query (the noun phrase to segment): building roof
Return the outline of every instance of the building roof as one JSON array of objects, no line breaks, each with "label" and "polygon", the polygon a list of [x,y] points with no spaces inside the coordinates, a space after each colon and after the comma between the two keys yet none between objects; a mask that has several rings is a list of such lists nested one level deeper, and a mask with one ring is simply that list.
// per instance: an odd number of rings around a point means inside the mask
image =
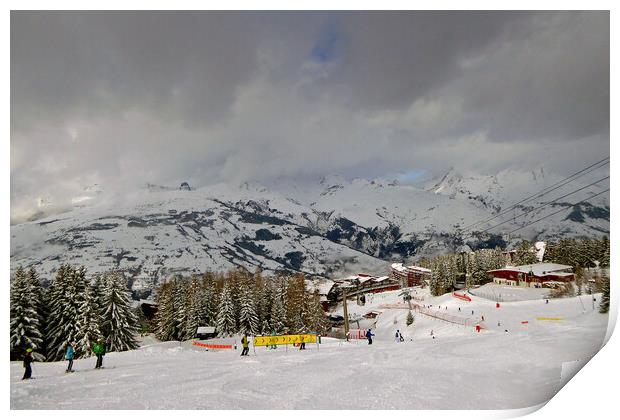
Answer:
[{"label": "building roof", "polygon": [[335,284],[335,282],[331,280],[325,280],[315,285],[315,289],[319,295],[327,295],[331,291]]},{"label": "building roof", "polygon": [[423,267],[415,266],[406,266],[401,263],[393,263],[391,266],[393,270],[400,272],[404,274],[408,273],[409,272],[414,272],[424,274],[430,274],[431,270]]},{"label": "building roof", "polygon": [[558,275],[569,275],[572,273],[561,273],[564,271],[568,270],[572,268],[571,266],[553,263],[539,263],[535,264],[516,266],[507,266],[503,268],[494,270],[487,271],[490,273],[501,271],[509,271],[523,273],[527,274],[532,273],[536,276],[541,276],[549,274]]},{"label": "building roof", "polygon": [[196,334],[211,334],[215,333],[215,327],[211,326],[208,326],[204,327],[199,327],[198,326]]}]

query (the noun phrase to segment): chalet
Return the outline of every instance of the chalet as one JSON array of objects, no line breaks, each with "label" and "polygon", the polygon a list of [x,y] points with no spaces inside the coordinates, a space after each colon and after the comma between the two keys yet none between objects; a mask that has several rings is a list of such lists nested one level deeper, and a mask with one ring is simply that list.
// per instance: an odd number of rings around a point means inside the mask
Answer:
[{"label": "chalet", "polygon": [[406,266],[401,263],[394,263],[391,265],[390,276],[391,279],[399,283],[401,287],[410,287],[422,285],[422,282],[430,278],[431,270],[426,268],[415,266]]},{"label": "chalet", "polygon": [[559,284],[574,281],[574,274],[569,271],[572,267],[566,265],[551,263],[536,263],[536,264],[517,266],[507,266],[503,268],[486,272],[493,277],[493,281],[498,284],[504,284],[514,286],[537,287],[554,287]]}]

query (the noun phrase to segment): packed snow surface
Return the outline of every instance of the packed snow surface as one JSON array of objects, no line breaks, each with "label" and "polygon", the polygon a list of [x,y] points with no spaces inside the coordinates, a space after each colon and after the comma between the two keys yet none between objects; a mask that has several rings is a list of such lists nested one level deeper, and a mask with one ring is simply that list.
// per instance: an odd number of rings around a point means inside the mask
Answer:
[{"label": "packed snow surface", "polygon": [[[429,310],[447,313],[453,316],[481,320],[482,332],[476,333],[473,328],[447,322],[416,312],[414,324],[407,328],[405,321],[408,311],[397,291],[368,296],[365,307],[350,301],[349,312],[362,315],[373,310],[382,313],[374,320],[362,320],[361,328],[372,327],[376,334],[372,346],[361,340],[343,341],[324,337],[320,347],[310,343],[304,352],[291,346],[271,350],[261,347],[251,350],[249,357],[239,357],[240,350],[202,351],[188,343],[171,342],[155,343],[151,340],[137,350],[105,355],[103,370],[94,370],[95,358],[76,360],[74,364],[75,373],[65,374],[66,362],[34,364],[34,381],[20,381],[23,370],[20,362],[11,362],[11,409],[383,409],[505,409],[531,407],[547,401],[570,379],[574,362],[582,366],[601,348],[609,317],[599,314],[589,295],[563,299],[540,299],[501,303],[498,309],[495,301],[473,296],[470,303],[449,295],[430,297],[427,290],[414,289],[415,303],[427,306]],[[395,342],[394,335],[397,328],[402,332],[405,342]]]}]

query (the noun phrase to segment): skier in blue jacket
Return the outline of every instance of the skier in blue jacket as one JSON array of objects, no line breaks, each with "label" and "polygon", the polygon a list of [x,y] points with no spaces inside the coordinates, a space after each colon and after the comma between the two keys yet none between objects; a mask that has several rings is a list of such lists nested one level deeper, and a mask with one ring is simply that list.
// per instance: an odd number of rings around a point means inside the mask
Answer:
[{"label": "skier in blue jacket", "polygon": [[65,359],[69,361],[68,366],[66,370],[66,373],[74,372],[72,368],[73,364],[74,354],[74,348],[72,343],[69,343],[66,350]]},{"label": "skier in blue jacket", "polygon": [[372,343],[372,336],[374,336],[374,335],[371,331],[371,329],[368,329],[366,336],[368,340],[368,344],[371,345]]}]

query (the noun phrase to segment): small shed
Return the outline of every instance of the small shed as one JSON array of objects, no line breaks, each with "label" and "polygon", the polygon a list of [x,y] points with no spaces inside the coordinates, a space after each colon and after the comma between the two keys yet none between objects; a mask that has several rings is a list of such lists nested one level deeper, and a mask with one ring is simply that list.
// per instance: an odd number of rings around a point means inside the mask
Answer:
[{"label": "small shed", "polygon": [[198,327],[196,333],[196,338],[200,339],[204,339],[215,338],[217,335],[216,327],[210,326],[201,326],[203,327]]}]

